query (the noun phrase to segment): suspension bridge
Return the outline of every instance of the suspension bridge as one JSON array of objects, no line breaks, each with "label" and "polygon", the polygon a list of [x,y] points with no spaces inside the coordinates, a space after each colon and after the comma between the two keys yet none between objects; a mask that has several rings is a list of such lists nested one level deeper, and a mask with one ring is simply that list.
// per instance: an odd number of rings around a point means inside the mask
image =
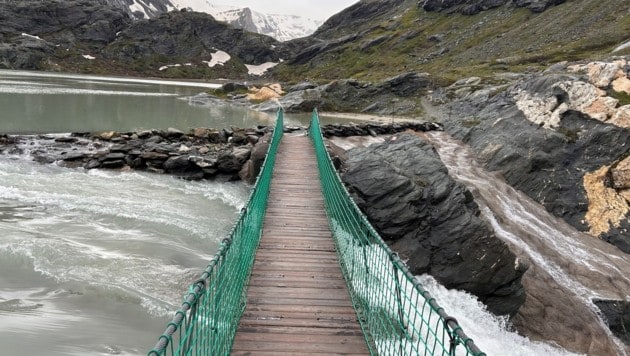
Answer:
[{"label": "suspension bridge", "polygon": [[228,237],[222,241],[220,249],[197,280],[191,284],[182,304],[148,355],[334,355],[462,355],[485,356],[457,323],[422,286],[402,261],[383,241],[348,195],[328,155],[321,133],[317,111],[313,112],[308,136],[283,135],[283,112],[279,111],[265,161],[247,202]]}]

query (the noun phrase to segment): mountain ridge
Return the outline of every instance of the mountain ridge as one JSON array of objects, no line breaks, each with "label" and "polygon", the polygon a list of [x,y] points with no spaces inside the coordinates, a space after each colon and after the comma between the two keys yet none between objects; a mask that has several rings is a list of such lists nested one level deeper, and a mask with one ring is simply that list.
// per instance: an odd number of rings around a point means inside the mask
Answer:
[{"label": "mountain ridge", "polygon": [[270,36],[280,41],[286,41],[297,38],[305,37],[313,33],[323,21],[292,15],[268,14],[255,11],[248,7],[226,6],[213,4],[211,0],[103,0],[111,5],[122,9],[135,19],[150,19],[171,11],[184,10],[207,13],[213,16],[216,20],[225,22],[235,27],[249,31]]},{"label": "mountain ridge", "polygon": [[[577,0],[537,2],[538,6],[545,7],[544,11],[537,12],[525,6],[534,2],[508,2],[467,16],[456,10],[467,1],[453,0],[446,2],[454,6],[440,11],[425,11],[423,1],[401,0],[361,1],[327,20],[312,36],[299,40],[301,49],[294,58],[299,58],[276,67],[275,73],[280,80],[291,81],[309,78],[323,82],[340,78],[353,78],[361,80],[381,80],[392,75],[409,71],[428,72],[444,83],[451,83],[463,77],[504,72],[542,69],[552,63],[565,60],[596,59],[609,57],[612,50],[628,40],[630,29],[630,3],[620,0],[601,2],[589,0]],[[627,48],[615,54],[628,53]]]}]

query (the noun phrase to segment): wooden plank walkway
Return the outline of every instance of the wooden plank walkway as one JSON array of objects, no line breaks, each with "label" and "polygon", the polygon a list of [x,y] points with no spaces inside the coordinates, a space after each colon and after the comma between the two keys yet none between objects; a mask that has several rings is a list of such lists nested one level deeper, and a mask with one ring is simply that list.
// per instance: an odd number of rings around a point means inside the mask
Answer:
[{"label": "wooden plank walkway", "polygon": [[333,241],[328,227],[319,180],[315,153],[308,137],[285,135],[279,149],[273,176],[261,243],[257,253],[247,297],[247,305],[236,335],[232,355],[369,355],[368,350],[339,267]]}]

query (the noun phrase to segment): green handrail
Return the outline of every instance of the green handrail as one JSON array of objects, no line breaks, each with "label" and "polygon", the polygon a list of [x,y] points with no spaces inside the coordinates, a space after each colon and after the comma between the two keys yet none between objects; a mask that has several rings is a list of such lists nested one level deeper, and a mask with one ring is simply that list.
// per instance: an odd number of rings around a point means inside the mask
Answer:
[{"label": "green handrail", "polygon": [[477,347],[472,339],[468,338],[455,319],[449,316],[445,312],[422,286],[405,264],[385,243],[358,208],[345,189],[325,147],[320,127],[318,113],[314,110],[312,116],[309,133],[316,150],[321,184],[329,223],[336,245],[342,271],[370,351],[374,355],[463,355],[486,356]]},{"label": "green handrail", "polygon": [[246,286],[250,276],[256,251],[260,240],[267,204],[271,179],[277,151],[283,134],[283,112],[279,109],[275,127],[265,161],[250,194],[247,204],[242,210],[228,237],[222,241],[220,248],[198,280],[191,285],[180,308],[169,323],[155,346],[147,355],[153,356],[172,355],[226,355],[230,353],[238,324],[246,304]]}]

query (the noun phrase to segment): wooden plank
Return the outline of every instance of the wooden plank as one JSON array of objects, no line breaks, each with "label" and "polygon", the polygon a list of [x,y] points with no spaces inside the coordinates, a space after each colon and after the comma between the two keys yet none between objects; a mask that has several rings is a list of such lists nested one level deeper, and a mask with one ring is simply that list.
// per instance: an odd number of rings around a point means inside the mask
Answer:
[{"label": "wooden plank", "polygon": [[[230,355],[237,356],[319,356],[323,356],[330,355],[330,353],[323,352],[323,353],[316,352],[312,352],[288,351],[236,351]],[[356,356],[365,355],[365,353],[336,353],[336,355],[352,356]]]},{"label": "wooden plank", "polygon": [[258,270],[259,269],[252,271],[252,277],[261,278],[298,278],[320,280],[343,280],[343,277],[336,271],[329,273],[318,273],[299,271],[294,271],[277,272]]},{"label": "wooden plank", "polygon": [[271,326],[263,329],[254,327],[242,327],[241,331],[249,333],[253,333],[264,334],[268,333],[277,334],[285,334],[289,335],[293,334],[306,335],[315,335],[346,336],[359,336],[363,337],[363,333],[361,331],[357,331],[357,329],[337,329],[333,331],[321,328],[290,327],[285,327]]},{"label": "wooden plank", "polygon": [[355,344],[365,342],[362,340],[356,340],[353,335],[326,335],[324,336],[316,334],[296,334],[274,333],[266,332],[268,333],[262,333],[255,331],[257,332],[249,332],[243,333],[239,336],[241,340],[255,342],[267,342],[271,340],[281,340],[294,343],[313,343],[336,344]]},{"label": "wooden plank", "polygon": [[369,354],[341,272],[325,214],[314,151],[307,137],[285,136],[281,144],[271,185],[262,238],[256,257],[247,294],[247,305],[236,335],[232,355],[365,355]]},{"label": "wooden plank", "polygon": [[297,321],[304,321],[306,320],[310,322],[321,323],[353,323],[357,319],[356,314],[352,313],[353,309],[348,309],[346,313],[336,313],[337,310],[328,312],[328,311],[311,312],[299,311],[262,310],[252,310],[246,311],[243,315],[243,319],[262,320],[284,320],[293,319]]},{"label": "wooden plank", "polygon": [[273,260],[281,260],[285,261],[294,259],[309,260],[313,260],[317,262],[323,260],[337,260],[336,256],[334,252],[312,251],[313,252],[283,250],[278,253],[277,251],[269,250],[260,250],[255,258]]},{"label": "wooden plank", "polygon": [[314,314],[319,313],[333,313],[336,315],[348,314],[354,316],[356,316],[354,309],[349,308],[346,306],[328,306],[306,305],[285,305],[262,304],[258,305],[252,305],[250,309],[253,311],[262,311],[282,313],[291,313],[295,312],[312,313]]},{"label": "wooden plank", "polygon": [[319,320],[312,318],[296,319],[282,318],[275,316],[269,316],[265,319],[254,319],[242,317],[239,325],[253,327],[262,327],[276,326],[295,327],[321,328],[340,329],[351,329],[360,330],[359,323],[355,320],[330,320],[332,319]]},{"label": "wooden plank", "polygon": [[301,243],[286,241],[279,238],[274,241],[263,243],[260,244],[259,249],[266,249],[289,250],[302,251],[335,251],[334,245],[330,244],[320,244],[308,242]]},{"label": "wooden plank", "polygon": [[358,343],[342,343],[332,344],[321,342],[327,338],[323,337],[320,342],[302,343],[276,342],[254,342],[243,340],[239,340],[238,344],[241,345],[240,350],[246,350],[255,352],[257,353],[263,351],[288,352],[304,352],[307,354],[319,353],[334,354],[340,354],[344,355],[356,351]]},{"label": "wooden plank", "polygon": [[321,306],[327,306],[344,307],[349,305],[348,300],[341,299],[319,299],[299,298],[287,297],[286,295],[281,297],[266,297],[248,296],[248,305],[261,305],[265,304],[270,305],[298,305]]}]

